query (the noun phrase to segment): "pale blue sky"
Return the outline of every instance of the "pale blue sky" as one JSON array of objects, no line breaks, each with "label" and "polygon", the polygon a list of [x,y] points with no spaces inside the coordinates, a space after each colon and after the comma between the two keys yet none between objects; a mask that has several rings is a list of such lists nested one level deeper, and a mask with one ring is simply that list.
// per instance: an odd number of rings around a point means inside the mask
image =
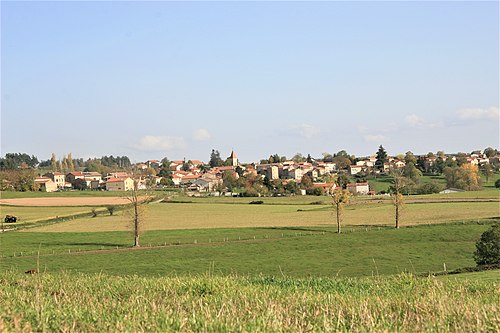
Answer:
[{"label": "pale blue sky", "polygon": [[373,154],[382,143],[390,154],[443,150],[447,152],[468,151],[499,145],[499,2],[111,2],[1,2],[1,152],[26,152],[47,160],[53,151],[59,156],[72,152],[75,157],[110,155],[127,155],[136,161],[163,157],[207,160],[213,147],[227,157],[232,147],[243,162],[252,162],[276,153],[290,157],[298,152],[315,156],[344,149],[359,156]]}]

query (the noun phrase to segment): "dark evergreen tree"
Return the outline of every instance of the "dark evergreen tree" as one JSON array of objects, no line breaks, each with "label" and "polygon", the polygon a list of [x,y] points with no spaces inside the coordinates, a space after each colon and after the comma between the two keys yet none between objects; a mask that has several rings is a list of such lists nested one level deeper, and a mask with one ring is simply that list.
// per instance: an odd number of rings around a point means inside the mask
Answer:
[{"label": "dark evergreen tree", "polygon": [[378,150],[376,154],[376,158],[375,167],[380,170],[383,170],[384,168],[384,164],[388,161],[388,157],[386,152],[382,145],[380,145]]}]

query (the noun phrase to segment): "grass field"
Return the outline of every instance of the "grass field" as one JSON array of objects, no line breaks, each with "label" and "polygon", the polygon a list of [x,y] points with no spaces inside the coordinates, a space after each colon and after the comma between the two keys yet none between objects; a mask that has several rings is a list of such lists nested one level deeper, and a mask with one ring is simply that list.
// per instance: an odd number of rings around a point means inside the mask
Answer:
[{"label": "grass field", "polygon": [[232,276],[222,277],[207,275],[196,277],[153,277],[146,278],[135,276],[119,277],[102,274],[41,274],[33,276],[23,276],[10,271],[0,274],[0,326],[3,331],[76,331],[92,332],[129,331],[236,332],[305,331],[380,332],[387,331],[410,332],[493,332],[498,330],[499,298],[495,284],[468,280],[443,280],[432,278],[417,278],[407,274],[393,277],[357,279],[335,278],[318,278],[296,279],[285,277],[250,277]]},{"label": "grass field", "polygon": [[[28,198],[35,198],[68,197],[121,197],[125,196],[125,192],[111,191],[93,191],[89,190],[81,191],[73,190],[75,191],[48,192],[43,192],[39,191],[31,192],[5,191],[1,191],[0,199]],[[178,189],[169,189],[163,190],[154,191],[155,194],[162,195],[170,195],[179,191]]]},{"label": "grass field", "polygon": [[[194,229],[203,228],[234,228],[255,227],[326,226],[335,224],[333,210],[330,205],[265,205],[194,203],[160,203],[148,205],[145,214],[144,230]],[[500,204],[496,202],[481,202],[453,203],[445,202],[443,203],[417,203],[405,205],[402,215],[402,225],[414,225],[434,223],[445,223],[464,220],[500,217]],[[130,215],[126,212],[118,212],[113,216],[101,216],[94,218],[85,218],[38,228],[38,232],[76,232],[119,231],[130,230]],[[374,225],[378,226],[393,225],[393,206],[389,203],[382,202],[351,205],[345,209],[344,225]]]},{"label": "grass field", "polygon": [[[120,275],[170,275],[203,274],[209,271],[225,275],[234,273],[253,276],[261,274],[279,276],[283,274],[296,277],[317,276],[363,276],[396,274],[405,271],[415,273],[442,271],[445,263],[449,271],[459,268],[474,266],[472,257],[476,241],[492,222],[483,224],[471,223],[410,227],[397,230],[392,228],[370,229],[358,228],[351,232],[339,235],[334,232],[335,228],[273,228],[217,229],[158,231],[145,232],[142,238],[143,248],[136,250],[124,249],[132,244],[132,234],[125,232],[80,233],[38,233],[14,232],[1,235],[3,257],[0,263],[1,270],[14,269],[19,272],[37,267],[37,251],[41,252],[39,266],[49,272],[68,270],[91,273],[102,272]],[[87,252],[77,252],[78,250],[101,249],[117,249],[123,250]],[[161,245],[168,245],[149,249],[148,244]]]},{"label": "grass field", "polygon": [[[36,207],[16,206],[12,206],[0,205],[0,215],[2,218],[6,215],[12,215],[16,216],[20,218],[20,222],[19,222],[14,225],[21,225],[25,223],[29,223],[47,219],[52,218],[59,217],[68,216],[81,213],[91,212],[92,207]],[[101,207],[100,211],[106,210]]]},{"label": "grass field", "polygon": [[[497,331],[500,324],[498,285],[500,278],[498,271],[416,278],[415,275],[474,266],[473,255],[476,241],[492,224],[500,221],[500,202],[426,202],[430,196],[422,197],[422,202],[405,204],[401,229],[393,229],[393,206],[386,200],[356,198],[355,204],[346,207],[343,234],[336,234],[335,221],[328,197],[307,197],[284,198],[176,198],[190,203],[156,203],[147,205],[140,248],[132,248],[131,217],[126,211],[117,211],[114,216],[103,215],[93,218],[82,218],[51,225],[0,234],[0,331],[224,331],[268,332],[273,331],[339,331],[464,332]],[[21,207],[1,206],[2,213],[22,216],[27,220],[88,211],[90,207]],[[469,192],[452,195],[435,195],[436,199],[450,198],[471,199]],[[495,198],[498,190],[480,191],[482,198]],[[27,275],[22,272],[39,268],[40,274]],[[264,200],[263,205],[248,205],[251,200]]]}]

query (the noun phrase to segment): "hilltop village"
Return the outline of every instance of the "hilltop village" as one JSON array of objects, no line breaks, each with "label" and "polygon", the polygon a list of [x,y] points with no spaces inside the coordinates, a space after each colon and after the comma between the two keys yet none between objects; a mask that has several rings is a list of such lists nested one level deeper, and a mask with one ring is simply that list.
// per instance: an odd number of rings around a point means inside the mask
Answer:
[{"label": "hilltop village", "polygon": [[[194,159],[172,160],[151,160],[122,167],[115,164],[115,169],[104,172],[95,171],[94,164],[86,163],[87,167],[75,167],[72,162],[53,163],[51,171],[40,173],[41,168],[31,168],[36,171],[29,190],[49,192],[71,190],[124,191],[132,190],[135,183],[136,189],[155,189],[176,188],[192,196],[211,195],[241,196],[326,194],[340,186],[355,195],[367,195],[382,194],[367,180],[380,178],[398,172],[412,182],[413,190],[419,193],[436,193],[444,190],[455,191],[479,189],[481,181],[479,173],[495,172],[500,164],[500,156],[497,150],[491,148],[466,154],[445,154],[441,152],[417,156],[408,151],[405,155],[389,156],[381,145],[375,155],[359,158],[349,155],[344,151],[331,155],[326,153],[321,160],[299,154],[290,159],[275,154],[257,163],[241,163],[233,150],[227,159],[221,159],[218,151],[213,150],[208,163]],[[440,175],[448,182],[445,187],[434,182],[427,182],[420,184],[419,179],[423,175]],[[4,175],[2,179],[3,190],[18,190],[13,181]],[[469,178],[461,181],[458,176],[469,173]]]}]

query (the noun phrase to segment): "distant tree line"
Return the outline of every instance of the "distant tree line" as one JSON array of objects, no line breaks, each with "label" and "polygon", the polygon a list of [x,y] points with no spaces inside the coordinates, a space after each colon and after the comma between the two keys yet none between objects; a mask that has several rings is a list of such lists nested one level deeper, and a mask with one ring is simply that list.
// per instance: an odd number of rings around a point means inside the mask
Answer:
[{"label": "distant tree line", "polygon": [[4,158],[0,158],[0,170],[7,170],[23,168],[35,168],[39,163],[38,158],[33,155],[29,156],[28,154],[24,153],[7,153]]}]

